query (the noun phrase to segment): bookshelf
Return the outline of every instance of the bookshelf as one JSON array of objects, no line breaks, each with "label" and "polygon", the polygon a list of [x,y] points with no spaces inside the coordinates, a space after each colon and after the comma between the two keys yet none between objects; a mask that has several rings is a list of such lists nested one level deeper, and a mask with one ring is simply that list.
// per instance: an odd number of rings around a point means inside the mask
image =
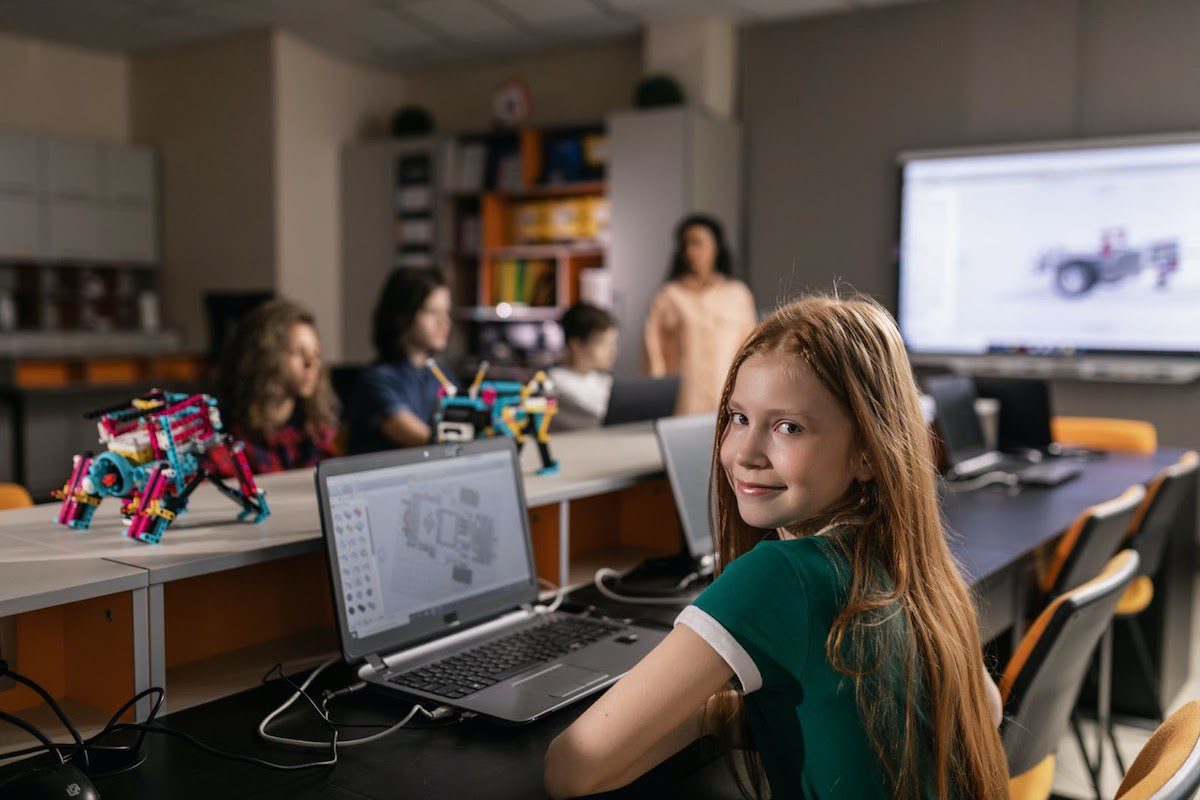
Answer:
[{"label": "bookshelf", "polygon": [[597,124],[526,129],[460,137],[449,146],[446,191],[454,233],[448,264],[452,265],[457,319],[467,324],[468,351],[497,365],[537,368],[549,365],[561,345],[554,322],[568,306],[580,299],[583,271],[606,267],[608,223],[604,127]]}]

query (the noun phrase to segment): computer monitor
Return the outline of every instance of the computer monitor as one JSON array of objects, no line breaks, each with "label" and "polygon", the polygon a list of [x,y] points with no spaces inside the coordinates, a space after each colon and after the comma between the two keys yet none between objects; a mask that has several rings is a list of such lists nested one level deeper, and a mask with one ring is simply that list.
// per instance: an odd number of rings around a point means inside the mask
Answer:
[{"label": "computer monitor", "polygon": [[716,413],[699,414],[658,419],[655,425],[657,438],[683,530],[686,544],[690,555],[698,561],[714,554],[714,537],[712,528],[713,510],[710,503],[711,467],[716,425]]},{"label": "computer monitor", "polygon": [[997,442],[999,449],[1006,451],[1030,449],[1046,452],[1053,442],[1051,430],[1051,406],[1049,388],[1046,381],[1034,379],[1020,379],[977,376],[973,379],[979,397],[995,399],[1000,404],[997,431]]},{"label": "computer monitor", "polygon": [[908,347],[913,354],[957,356],[1014,353],[1025,355],[1194,355],[1200,352],[1200,227],[1200,136],[1065,142],[997,148],[917,152],[901,154],[898,321]]},{"label": "computer monitor", "polygon": [[936,423],[949,463],[953,466],[989,452],[982,427],[975,406],[977,396],[973,380],[969,376],[955,375],[940,375],[927,378],[925,382],[926,391],[934,400],[936,407]]},{"label": "computer monitor", "polygon": [[676,405],[680,379],[678,375],[669,375],[661,378],[644,377],[614,380],[604,423],[605,426],[641,421],[652,420],[672,415]]}]

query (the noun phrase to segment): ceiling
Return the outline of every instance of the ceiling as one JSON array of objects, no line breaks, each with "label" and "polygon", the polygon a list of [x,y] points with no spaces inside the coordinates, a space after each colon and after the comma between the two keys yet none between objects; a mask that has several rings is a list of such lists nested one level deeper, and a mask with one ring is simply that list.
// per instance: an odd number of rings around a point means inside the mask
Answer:
[{"label": "ceiling", "polygon": [[648,22],[705,15],[723,16],[750,23],[849,11],[914,0],[0,0],[0,30],[107,51],[133,52],[157,49],[269,27],[282,29],[346,58],[388,68],[409,68],[428,63],[559,47],[583,41],[604,41],[632,35]]}]

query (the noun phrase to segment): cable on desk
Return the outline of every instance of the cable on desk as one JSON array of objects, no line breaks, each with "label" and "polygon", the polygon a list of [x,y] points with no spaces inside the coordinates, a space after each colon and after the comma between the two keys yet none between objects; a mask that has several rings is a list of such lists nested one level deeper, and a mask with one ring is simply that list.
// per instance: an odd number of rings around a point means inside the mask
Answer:
[{"label": "cable on desk", "polygon": [[538,578],[539,583],[548,589],[555,592],[554,600],[548,605],[538,605],[533,608],[540,613],[551,613],[557,610],[562,604],[565,594],[565,589],[543,578]]},{"label": "cable on desk", "polygon": [[266,741],[290,747],[321,749],[330,746],[330,742],[322,742],[277,736],[268,732],[267,728],[276,718],[302,697],[308,701],[322,720],[333,729],[336,743],[333,747],[333,763],[336,763],[336,748],[356,746],[380,740],[394,733],[405,726],[419,713],[432,720],[448,718],[454,711],[445,705],[431,711],[415,703],[410,712],[398,722],[375,734],[342,741],[336,740],[337,726],[328,717],[328,703],[334,698],[360,690],[366,686],[365,682],[360,681],[342,689],[327,693],[319,706],[308,692],[308,688],[322,672],[340,660],[335,657],[321,664],[298,686],[288,680],[294,689],[293,694],[281,705],[265,717],[258,727],[258,735]]},{"label": "cable on desk", "polygon": [[961,481],[947,481],[946,485],[949,491],[956,493],[971,492],[992,485],[1006,485],[1010,487],[1016,487],[1019,481],[1018,476],[1010,472],[998,471],[991,471],[972,479]]},{"label": "cable on desk", "polygon": [[[624,595],[616,592],[606,586],[604,580],[611,578],[619,580],[622,576],[620,572],[610,568],[601,568],[595,573],[594,584],[598,591],[607,598],[619,602],[631,604],[662,605],[679,605],[688,599],[677,594],[658,596],[638,596]],[[684,591],[701,578],[698,572],[692,572],[679,581],[672,591],[680,592]]]},{"label": "cable on desk", "polygon": [[[54,743],[33,725],[10,714],[0,712],[0,718],[28,731],[41,741],[39,745],[17,751],[4,753],[0,760],[5,760],[46,751],[54,751],[65,764],[62,751],[77,751],[83,759],[86,771],[92,760],[92,756],[137,753],[147,732],[179,738],[212,755],[269,769],[287,771],[333,766],[337,761],[336,748],[339,731],[334,727],[330,743],[331,755],[329,760],[290,765],[279,764],[213,747],[186,733],[153,723],[165,696],[165,691],[160,687],[152,687],[136,694],[122,705],[99,733],[85,740],[80,737],[77,741],[68,743]],[[152,694],[158,695],[146,723],[118,723],[121,715],[143,698]],[[101,740],[113,733],[122,731],[139,731],[142,735],[131,745],[103,745]],[[12,671],[6,662],[0,660],[0,674],[8,674],[43,697],[49,696],[36,682]],[[56,703],[52,703],[56,713],[67,728],[78,738],[78,732]]]}]

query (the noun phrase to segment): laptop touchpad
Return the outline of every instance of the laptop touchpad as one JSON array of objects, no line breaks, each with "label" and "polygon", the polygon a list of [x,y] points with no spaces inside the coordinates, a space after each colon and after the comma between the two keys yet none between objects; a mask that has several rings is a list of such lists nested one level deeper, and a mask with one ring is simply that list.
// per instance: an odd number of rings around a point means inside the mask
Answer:
[{"label": "laptop touchpad", "polygon": [[594,685],[609,677],[609,674],[565,664],[559,663],[542,672],[536,673],[513,684],[522,690],[562,698],[569,697]]}]

